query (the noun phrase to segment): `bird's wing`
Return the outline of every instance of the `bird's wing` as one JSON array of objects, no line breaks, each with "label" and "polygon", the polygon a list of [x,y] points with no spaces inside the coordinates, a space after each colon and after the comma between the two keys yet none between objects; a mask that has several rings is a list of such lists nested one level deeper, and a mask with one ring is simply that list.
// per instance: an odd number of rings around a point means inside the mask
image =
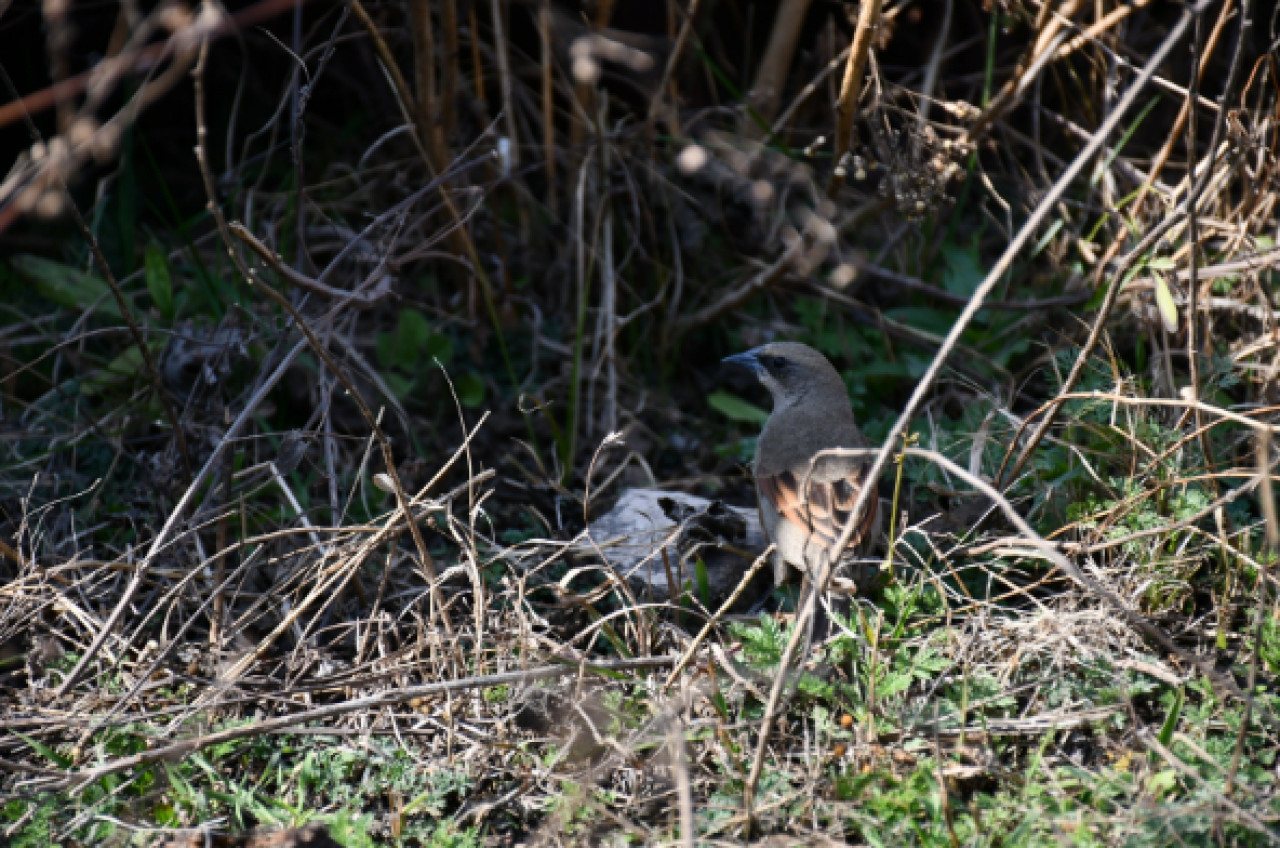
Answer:
[{"label": "bird's wing", "polygon": [[[860,489],[867,484],[865,466],[856,466],[843,476],[827,480],[815,479],[815,475],[808,475],[807,484],[802,492],[802,475],[792,471],[756,478],[761,496],[768,499],[782,520],[791,522],[809,536],[809,545],[816,544],[828,550],[834,546],[849,519]],[[868,498],[864,511],[845,550],[852,551],[869,538],[876,518],[877,499],[874,495]]]}]

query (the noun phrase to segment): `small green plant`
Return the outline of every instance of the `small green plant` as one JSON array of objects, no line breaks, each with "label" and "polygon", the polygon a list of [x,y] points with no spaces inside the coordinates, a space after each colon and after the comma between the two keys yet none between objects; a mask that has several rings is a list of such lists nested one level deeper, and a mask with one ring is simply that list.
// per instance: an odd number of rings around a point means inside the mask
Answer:
[{"label": "small green plant", "polygon": [[480,848],[483,844],[480,828],[459,829],[455,823],[446,821],[436,825],[424,836],[424,845],[428,848]]},{"label": "small green plant", "polygon": [[789,628],[784,628],[774,617],[762,615],[755,626],[736,622],[730,624],[729,629],[732,636],[741,641],[743,649],[749,662],[753,668],[762,671],[768,671],[777,667],[789,638]]},{"label": "small green plant", "polygon": [[1267,615],[1262,624],[1258,649],[1260,659],[1268,671],[1272,674],[1280,674],[1280,616],[1273,611]]}]

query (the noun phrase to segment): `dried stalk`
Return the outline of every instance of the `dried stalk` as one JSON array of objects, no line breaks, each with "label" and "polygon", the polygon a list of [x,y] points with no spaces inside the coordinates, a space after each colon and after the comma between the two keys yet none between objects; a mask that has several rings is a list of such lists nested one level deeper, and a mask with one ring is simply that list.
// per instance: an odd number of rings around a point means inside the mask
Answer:
[{"label": "dried stalk", "polygon": [[1233,0],[1225,0],[1198,63],[1193,85],[1189,86],[1189,95],[1183,101],[1166,140],[1152,161],[1147,177],[1130,207],[1141,210],[1143,202],[1162,172],[1176,142],[1183,134],[1189,114],[1198,91],[1198,83],[1202,79],[1213,56],[1219,39],[1227,22],[1231,18],[1234,4]]},{"label": "dried stalk", "polygon": [[[671,125],[674,129],[678,127],[678,118],[675,107],[674,72],[684,51],[698,15],[701,0],[690,0],[688,10],[682,22],[673,47],[650,103],[647,116],[650,133],[654,122],[662,112],[665,122]],[[670,88],[673,102],[671,108],[664,109],[665,98]]]},{"label": "dried stalk", "polygon": [[432,156],[432,168],[438,173],[444,166],[444,161],[435,155],[437,151],[433,138],[438,131],[438,119],[435,44],[430,0],[410,0],[408,7],[411,37],[413,48],[413,64],[415,79],[413,104],[416,108],[413,113],[418,135]]},{"label": "dried stalk", "polygon": [[[785,0],[778,5],[770,33],[770,37],[758,66],[755,79],[748,97],[748,107],[756,113],[746,126],[746,135],[751,138],[761,138],[775,118],[801,30],[812,0]],[[864,2],[864,9],[872,4]],[[858,80],[862,76],[859,69]]]},{"label": "dried stalk", "polygon": [[[456,105],[458,81],[459,46],[457,0],[440,0],[441,27],[443,44],[441,89],[440,94],[440,123],[446,146],[456,127]],[[473,31],[472,38],[477,37]]]},{"label": "dried stalk", "polygon": [[880,20],[882,0],[862,0],[858,18],[836,106],[836,128],[833,160],[836,164],[828,194],[834,194],[842,186],[846,176],[842,167],[842,160],[849,151],[852,139],[853,120],[862,86],[862,79],[872,40]]},{"label": "dried stalk", "polygon": [[494,34],[493,47],[498,64],[499,86],[503,117],[506,127],[506,134],[509,141],[509,154],[510,168],[515,171],[520,165],[520,146],[512,90],[512,80],[505,24],[505,14],[502,8],[501,0],[490,0],[491,12],[491,22]]}]

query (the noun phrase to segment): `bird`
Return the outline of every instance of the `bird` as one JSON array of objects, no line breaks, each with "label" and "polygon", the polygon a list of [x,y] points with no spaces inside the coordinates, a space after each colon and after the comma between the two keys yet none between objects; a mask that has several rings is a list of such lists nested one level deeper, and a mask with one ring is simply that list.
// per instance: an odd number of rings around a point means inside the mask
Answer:
[{"label": "bird", "polygon": [[833,550],[849,519],[861,488],[875,484],[866,478],[871,462],[859,457],[818,455],[830,449],[866,447],[867,443],[855,423],[847,388],[835,368],[823,354],[804,343],[777,341],[723,359],[724,364],[749,371],[772,395],[773,408],[757,441],[753,467],[762,527],[775,548],[773,556],[774,583],[781,586],[795,567],[807,578],[816,577],[822,558],[834,569],[841,553],[851,554],[871,545],[876,527],[877,496],[872,492],[843,553]]}]

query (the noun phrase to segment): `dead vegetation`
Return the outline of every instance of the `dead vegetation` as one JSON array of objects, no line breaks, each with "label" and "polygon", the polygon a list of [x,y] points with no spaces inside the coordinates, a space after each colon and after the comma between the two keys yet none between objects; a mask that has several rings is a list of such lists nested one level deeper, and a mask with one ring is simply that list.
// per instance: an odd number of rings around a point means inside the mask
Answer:
[{"label": "dead vegetation", "polygon": [[[1021,845],[1270,844],[1280,840],[1276,465],[1277,27],[1274,10],[1245,0],[1163,3],[751,2],[556,5],[447,0],[298,6],[269,0],[241,7],[121,4],[101,43],[67,3],[41,7],[47,77],[0,106],[0,130],[21,130],[21,152],[0,184],[0,396],[4,459],[0,479],[0,833],[13,844],[260,844],[730,844]],[[881,575],[823,643],[801,657],[805,599],[752,585],[761,553],[732,510],[666,507],[648,555],[614,544],[600,519],[625,490],[642,486],[753,505],[744,467],[761,410],[719,382],[718,356],[780,336],[810,342],[838,363],[869,435],[892,525],[868,569]],[[0,1],[0,28],[19,12]]]}]

